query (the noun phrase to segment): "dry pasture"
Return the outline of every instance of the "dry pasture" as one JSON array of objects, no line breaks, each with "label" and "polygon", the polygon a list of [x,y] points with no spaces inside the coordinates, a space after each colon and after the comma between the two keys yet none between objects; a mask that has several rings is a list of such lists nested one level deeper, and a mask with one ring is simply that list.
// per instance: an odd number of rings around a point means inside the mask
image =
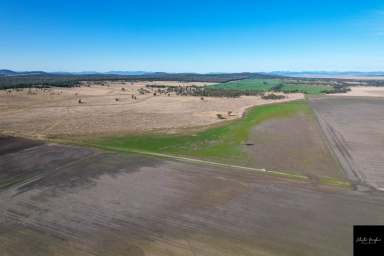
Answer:
[{"label": "dry pasture", "polygon": [[[68,88],[52,88],[43,90],[37,89],[25,89],[21,91],[0,91],[0,131],[4,134],[39,138],[78,135],[104,135],[141,132],[159,130],[165,131],[170,133],[180,129],[205,126],[224,121],[216,116],[220,113],[226,120],[239,119],[247,108],[257,105],[294,100],[303,98],[303,94],[289,94],[285,100],[264,100],[257,96],[251,96],[236,98],[217,98],[205,97],[203,101],[200,97],[159,94],[153,96],[155,91],[147,88],[148,92],[140,95],[140,89],[144,89],[146,84],[154,84],[184,86],[193,84],[199,86],[207,83],[152,82],[108,82],[104,86],[86,83],[82,87]],[[231,115],[227,114],[231,111]]]}]

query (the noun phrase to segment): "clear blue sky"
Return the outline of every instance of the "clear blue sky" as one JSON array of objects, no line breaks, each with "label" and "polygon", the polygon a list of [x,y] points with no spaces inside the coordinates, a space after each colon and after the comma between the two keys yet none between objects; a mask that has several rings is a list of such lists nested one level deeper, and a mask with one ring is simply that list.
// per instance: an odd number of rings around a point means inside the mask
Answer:
[{"label": "clear blue sky", "polygon": [[136,0],[128,1],[68,0],[34,1],[2,0],[0,6],[0,68],[20,70],[74,71],[144,70],[148,71],[195,72],[224,72],[290,70],[294,71],[307,70],[384,70],[384,2],[371,0],[342,1],[332,0],[312,1],[308,0],[286,1],[271,0],[267,1],[208,1],[169,1],[140,1]]}]

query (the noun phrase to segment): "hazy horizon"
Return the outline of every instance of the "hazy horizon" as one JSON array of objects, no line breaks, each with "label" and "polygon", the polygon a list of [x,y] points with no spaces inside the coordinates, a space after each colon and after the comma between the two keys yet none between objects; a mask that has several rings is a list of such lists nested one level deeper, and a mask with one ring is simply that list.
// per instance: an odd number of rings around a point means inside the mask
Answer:
[{"label": "hazy horizon", "polygon": [[234,72],[228,71],[229,72],[215,71],[202,72],[190,71],[179,72],[171,71],[144,70],[132,69],[134,70],[125,70],[121,69],[111,70],[98,70],[100,71],[92,70],[86,70],[88,69],[76,71],[68,70],[53,70],[53,71],[37,69],[20,69],[0,68],[0,70],[9,70],[15,72],[35,72],[58,73],[112,73],[125,72],[130,73],[128,72],[136,73],[134,72],[151,73],[185,73],[208,74],[219,74],[242,73],[267,73],[265,74],[272,73],[320,73],[318,74],[325,73],[357,73],[384,73],[384,70],[370,70],[366,71],[358,70],[281,70],[259,71],[238,71]]}]

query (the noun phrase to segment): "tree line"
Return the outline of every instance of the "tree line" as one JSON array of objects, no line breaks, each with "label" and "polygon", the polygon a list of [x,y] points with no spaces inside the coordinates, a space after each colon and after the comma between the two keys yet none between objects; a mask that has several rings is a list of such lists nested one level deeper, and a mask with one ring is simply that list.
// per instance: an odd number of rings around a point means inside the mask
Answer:
[{"label": "tree line", "polygon": [[268,78],[273,77],[268,75],[256,73],[242,73],[220,74],[205,74],[183,73],[174,74],[168,73],[157,73],[141,75],[67,75],[69,74],[62,75],[45,73],[47,74],[31,75],[22,75],[0,76],[0,89],[24,88],[44,86],[67,87],[79,86],[82,81],[102,82],[103,81],[121,81],[125,82],[146,81],[169,81],[192,82],[206,82],[219,83],[239,80],[251,78]]}]

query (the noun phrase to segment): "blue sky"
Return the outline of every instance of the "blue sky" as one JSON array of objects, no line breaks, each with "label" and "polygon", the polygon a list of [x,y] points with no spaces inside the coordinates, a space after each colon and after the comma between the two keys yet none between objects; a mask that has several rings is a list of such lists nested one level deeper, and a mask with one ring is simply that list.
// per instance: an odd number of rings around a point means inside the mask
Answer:
[{"label": "blue sky", "polygon": [[365,0],[361,1],[312,1],[308,0],[292,1],[245,1],[241,0],[233,1],[181,1],[114,1],[87,1],[32,1],[2,0],[0,6],[0,68],[20,70],[74,71],[142,70],[151,71],[186,72],[228,72],[290,70],[294,71],[309,70],[359,70],[363,71],[376,70],[384,70],[384,1]]}]

